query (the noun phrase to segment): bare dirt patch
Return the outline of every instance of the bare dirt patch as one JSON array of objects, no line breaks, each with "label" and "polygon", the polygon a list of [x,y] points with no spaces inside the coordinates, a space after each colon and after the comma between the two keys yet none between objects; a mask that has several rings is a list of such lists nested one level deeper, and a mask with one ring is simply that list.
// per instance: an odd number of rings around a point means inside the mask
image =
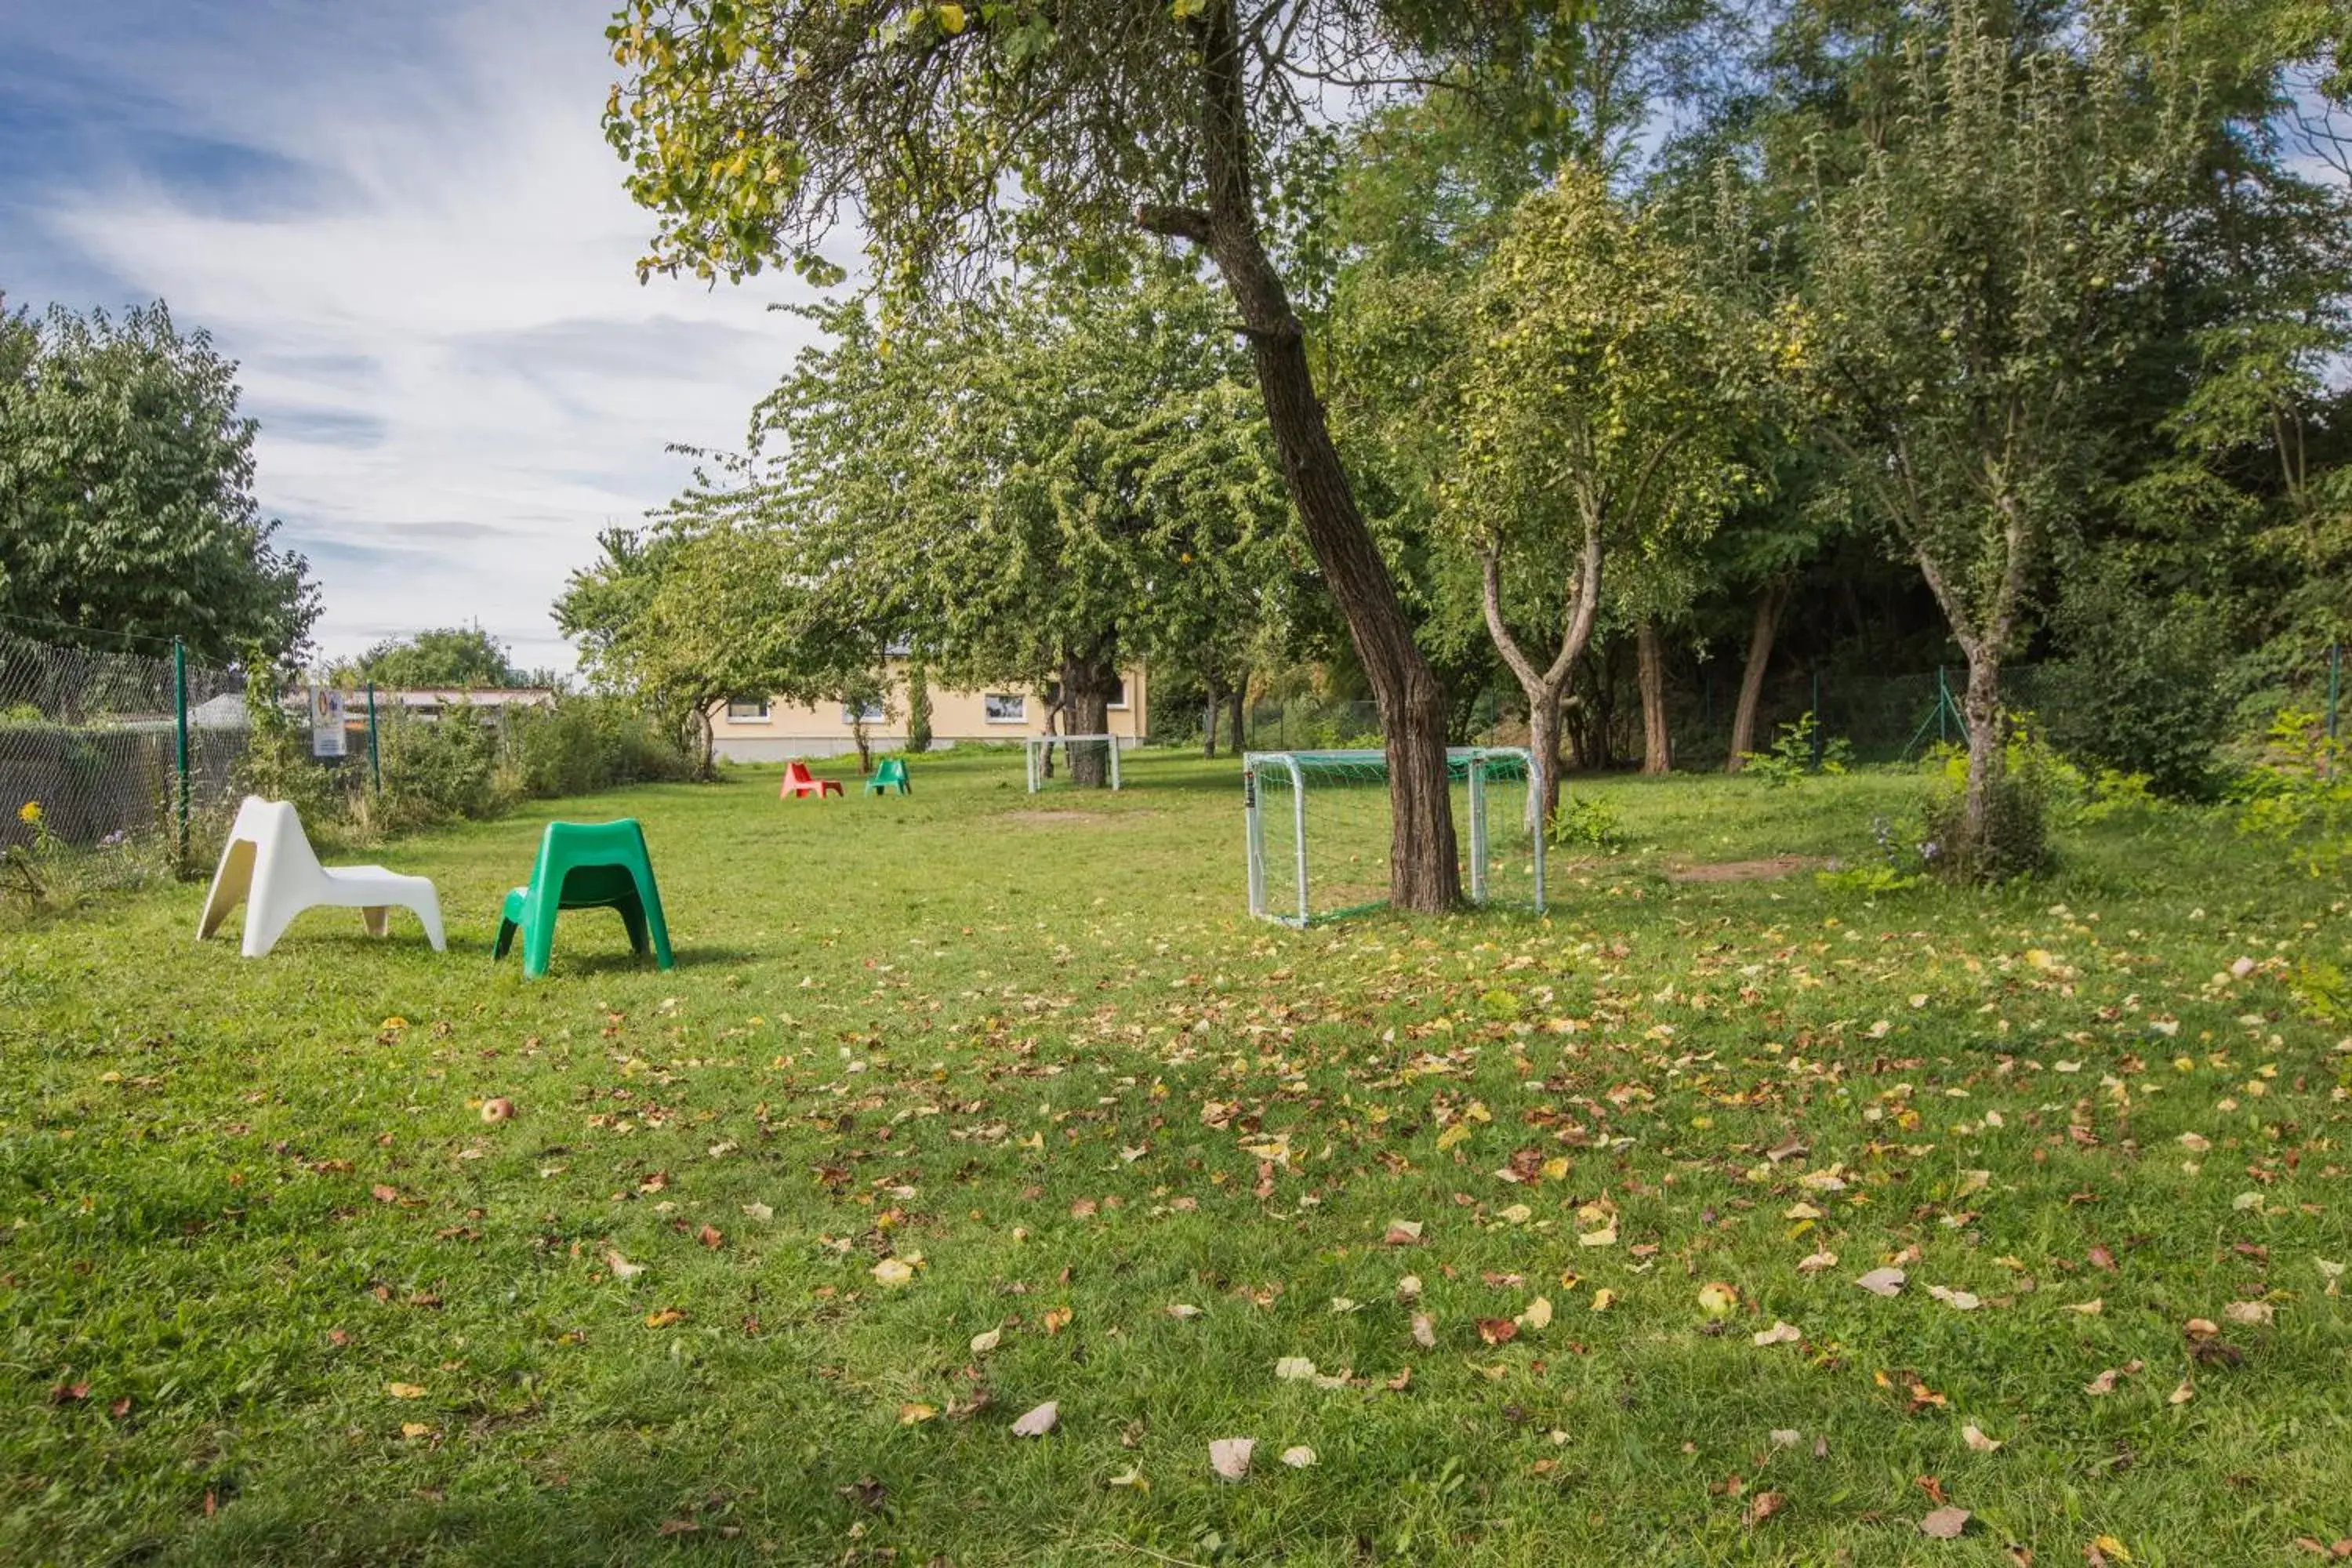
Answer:
[{"label": "bare dirt patch", "polygon": [[1834,868],[1837,863],[1831,858],[1786,855],[1762,858],[1694,865],[1669,869],[1665,874],[1670,881],[1680,883],[1712,883],[1774,879],[1801,871]]}]

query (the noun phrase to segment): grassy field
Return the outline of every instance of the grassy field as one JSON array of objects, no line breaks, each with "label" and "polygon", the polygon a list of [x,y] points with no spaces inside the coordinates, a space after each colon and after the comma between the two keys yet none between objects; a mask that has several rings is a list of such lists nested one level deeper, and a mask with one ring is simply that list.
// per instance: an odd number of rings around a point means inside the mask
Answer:
[{"label": "grassy field", "polygon": [[[2312,1019],[2289,987],[2305,966],[2346,963],[2344,902],[2201,814],[2146,815],[2068,832],[2060,877],[2001,895],[1915,889],[1877,900],[1727,862],[1868,854],[1873,816],[1903,817],[1918,781],[1865,774],[1777,792],[1722,778],[1579,786],[1622,814],[1626,847],[1556,865],[1551,917],[1374,918],[1296,934],[1244,917],[1234,764],[1140,758],[1118,797],[1025,797],[1015,757],[928,761],[912,798],[778,803],[773,771],[609,795],[391,846],[380,858],[438,880],[453,950],[364,940],[352,915],[310,914],[266,961],[192,941],[201,887],[121,901],[0,935],[0,1552],[10,1563],[2291,1563],[2352,1533],[2352,1318],[2333,1275],[2352,1255],[2343,1030]],[[673,973],[633,964],[610,916],[569,917],[544,982],[487,957],[499,892],[525,875],[541,821],[625,815],[646,822],[678,949]],[[1255,1438],[1247,1479],[1220,1481],[1210,1443]],[[1921,1533],[1940,1505],[1973,1514],[1957,1540]],[[1058,1424],[1025,1439],[1015,1421],[1051,1400]],[[1854,1280],[1890,1265],[1907,1278],[1886,1298]]]}]

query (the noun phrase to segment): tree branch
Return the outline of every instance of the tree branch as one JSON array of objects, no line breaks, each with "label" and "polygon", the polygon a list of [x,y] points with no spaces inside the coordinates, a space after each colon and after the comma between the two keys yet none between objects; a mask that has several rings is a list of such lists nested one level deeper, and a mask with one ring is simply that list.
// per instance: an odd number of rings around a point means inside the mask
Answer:
[{"label": "tree branch", "polygon": [[1134,210],[1134,222],[1146,232],[1171,238],[1181,238],[1205,247],[1213,241],[1213,225],[1210,214],[1201,208],[1169,205],[1139,205]]}]

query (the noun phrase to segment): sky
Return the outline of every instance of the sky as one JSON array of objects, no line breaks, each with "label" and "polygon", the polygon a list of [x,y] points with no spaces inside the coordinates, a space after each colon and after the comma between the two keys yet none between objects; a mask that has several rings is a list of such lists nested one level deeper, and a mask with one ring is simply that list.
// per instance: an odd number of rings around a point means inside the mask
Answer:
[{"label": "sky", "polygon": [[201,326],[240,368],[245,411],[258,418],[257,496],[325,590],[316,644],[329,658],[429,626],[480,623],[528,668],[574,664],[549,614],[569,570],[593,562],[601,528],[633,522],[678,491],[692,468],[670,445],[740,447],[751,405],[781,376],[806,324],[770,307],[806,293],[782,278],[739,287],[635,277],[652,221],[629,200],[598,121],[612,78],[599,0],[0,0],[0,289],[14,305],[120,308],[163,298],[183,331]]}]

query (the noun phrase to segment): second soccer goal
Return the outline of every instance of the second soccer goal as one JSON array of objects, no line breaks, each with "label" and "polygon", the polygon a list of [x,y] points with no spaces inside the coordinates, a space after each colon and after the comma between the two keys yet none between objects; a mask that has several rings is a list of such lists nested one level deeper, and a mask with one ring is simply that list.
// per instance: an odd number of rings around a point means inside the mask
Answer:
[{"label": "second soccer goal", "polygon": [[[1252,914],[1299,927],[1387,906],[1392,825],[1385,752],[1374,750],[1249,752],[1244,758],[1249,905]],[[1450,748],[1447,761],[1463,889],[1473,904],[1545,909],[1544,854],[1531,753],[1524,748]]]}]

